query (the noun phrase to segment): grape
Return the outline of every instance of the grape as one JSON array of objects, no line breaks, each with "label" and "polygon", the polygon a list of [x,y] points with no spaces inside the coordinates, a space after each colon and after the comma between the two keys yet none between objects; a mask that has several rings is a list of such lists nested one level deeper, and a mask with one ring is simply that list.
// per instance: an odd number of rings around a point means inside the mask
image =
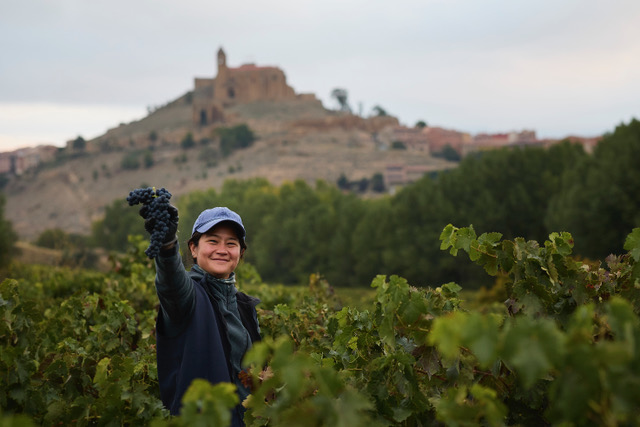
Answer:
[{"label": "grape", "polygon": [[130,206],[132,206],[140,203],[144,205],[150,204],[155,194],[154,188],[148,187],[146,188],[142,188],[136,189],[130,192],[127,200]]},{"label": "grape", "polygon": [[170,203],[171,193],[164,188],[157,189],[150,187],[145,188],[139,188],[130,192],[127,201],[130,206],[141,204],[143,205],[139,213],[154,226],[151,232],[149,247],[145,250],[145,254],[151,259],[156,257],[166,239],[166,235],[170,228],[169,223],[171,216],[168,210]]}]

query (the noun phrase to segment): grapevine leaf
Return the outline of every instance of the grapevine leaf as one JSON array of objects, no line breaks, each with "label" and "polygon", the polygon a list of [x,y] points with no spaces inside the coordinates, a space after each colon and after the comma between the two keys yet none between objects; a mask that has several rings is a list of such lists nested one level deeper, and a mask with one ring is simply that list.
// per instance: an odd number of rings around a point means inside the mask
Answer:
[{"label": "grapevine leaf", "polygon": [[474,426],[481,425],[498,426],[505,425],[505,420],[507,413],[507,409],[500,399],[495,391],[479,384],[473,384],[470,388],[466,386],[462,386],[458,388],[452,387],[445,392],[440,399],[434,401],[437,419],[446,425],[455,426]]},{"label": "grapevine leaf", "polygon": [[478,239],[473,241],[469,253],[470,259],[483,267],[487,273],[493,276],[497,275],[498,265],[498,257],[495,248],[502,235],[499,233],[483,233]]},{"label": "grapevine leaf", "polygon": [[454,282],[450,282],[442,285],[441,286],[443,293],[443,295],[448,298],[457,297],[459,292],[463,289],[462,288],[461,286]]},{"label": "grapevine leaf", "polygon": [[455,312],[449,315],[436,318],[433,323],[432,328],[429,334],[428,339],[429,343],[436,346],[442,355],[448,358],[453,359],[458,355],[465,329],[468,323],[468,314],[461,312]]},{"label": "grapevine leaf", "polygon": [[465,337],[464,341],[464,345],[468,347],[474,354],[482,367],[489,367],[495,360],[497,353],[498,338],[501,319],[499,316],[483,316],[478,313],[472,313],[469,318],[464,333]]},{"label": "grapevine leaf", "polygon": [[637,262],[640,262],[640,227],[638,227],[633,229],[631,233],[627,236],[624,245],[624,249],[628,251],[633,259]]},{"label": "grapevine leaf", "polygon": [[620,297],[616,296],[611,298],[611,299],[607,305],[607,319],[613,333],[617,340],[633,342],[633,336],[630,331],[637,329],[639,321],[636,315],[634,314],[632,306],[625,300]]},{"label": "grapevine leaf", "polygon": [[472,243],[476,240],[476,233],[472,226],[459,229],[457,235],[457,239],[455,243],[456,250],[463,249],[465,252],[470,253]]},{"label": "grapevine leaf", "polygon": [[545,377],[554,366],[559,362],[564,351],[565,336],[560,332],[552,321],[543,319],[537,321],[530,317],[519,317],[513,321],[502,338],[503,342],[502,358],[514,367],[518,373],[525,388],[530,388],[538,380]]},{"label": "grapevine leaf", "polygon": [[425,301],[420,294],[416,293],[412,293],[408,301],[404,306],[402,312],[402,318],[404,322],[410,325],[416,322],[420,315],[426,311]]},{"label": "grapevine leaf", "polygon": [[351,388],[347,388],[339,397],[336,401],[336,406],[335,410],[340,416],[335,425],[335,427],[349,427],[362,424],[367,419],[363,416],[366,411],[370,411],[374,409],[372,402],[367,399],[364,395]]},{"label": "grapevine leaf", "polygon": [[98,386],[102,386],[106,384],[107,380],[108,372],[108,367],[111,361],[109,357],[105,357],[99,361],[96,367],[96,372],[94,376],[93,382]]},{"label": "grapevine leaf", "polygon": [[485,419],[489,426],[500,426],[505,424],[505,420],[508,412],[506,407],[498,396],[495,390],[481,385],[475,382],[471,387],[470,392],[477,404],[482,410]]},{"label": "grapevine leaf", "polygon": [[553,245],[558,254],[565,256],[567,256],[571,254],[574,243],[571,234],[567,232],[562,232],[560,233],[554,232],[549,235],[549,240]]},{"label": "grapevine leaf", "polygon": [[498,257],[497,260],[502,270],[508,273],[511,271],[515,264],[514,253],[514,242],[507,240],[503,240],[501,245],[501,249],[497,253]]},{"label": "grapevine leaf", "polygon": [[456,231],[459,229],[451,224],[448,224],[443,230],[440,236],[440,240],[442,241],[440,248],[441,250],[445,250],[451,247],[450,253],[455,256],[457,255],[457,249],[455,248],[455,244],[457,237]]},{"label": "grapevine leaf", "polygon": [[412,413],[411,409],[399,406],[400,407],[397,407],[393,408],[393,419],[398,423],[400,423],[407,419]]},{"label": "grapevine leaf", "polygon": [[183,406],[181,410],[181,417],[187,424],[192,423],[194,424],[205,425],[203,421],[207,421],[206,425],[230,425],[231,419],[231,409],[240,401],[236,393],[236,386],[229,383],[220,383],[213,385],[207,381],[202,379],[194,379],[182,398]]}]

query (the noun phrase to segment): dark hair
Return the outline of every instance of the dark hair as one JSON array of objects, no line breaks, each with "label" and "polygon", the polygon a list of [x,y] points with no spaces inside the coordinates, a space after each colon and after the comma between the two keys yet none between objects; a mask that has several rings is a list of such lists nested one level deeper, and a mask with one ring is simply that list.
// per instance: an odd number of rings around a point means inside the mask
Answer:
[{"label": "dark hair", "polygon": [[[231,221],[223,221],[223,222],[216,224],[216,226],[220,224],[226,224],[231,225],[234,230],[236,231],[236,235],[239,240],[240,244],[241,250],[240,258],[243,259],[244,252],[247,248],[244,238],[240,238],[241,234],[238,226]],[[192,242],[197,248],[200,238],[206,233],[201,233],[196,230],[191,237],[187,242],[187,246],[189,249]],[[192,257],[193,263],[197,265],[196,258]]]}]

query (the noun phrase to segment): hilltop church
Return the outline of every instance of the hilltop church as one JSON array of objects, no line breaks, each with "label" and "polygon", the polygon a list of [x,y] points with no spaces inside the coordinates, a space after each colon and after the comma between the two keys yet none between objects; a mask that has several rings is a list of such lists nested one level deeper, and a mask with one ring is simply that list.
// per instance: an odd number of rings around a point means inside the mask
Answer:
[{"label": "hilltop church", "polygon": [[293,88],[287,84],[285,74],[280,68],[272,66],[257,66],[253,64],[245,64],[239,67],[233,68],[227,66],[226,55],[221,47],[217,54],[217,64],[218,70],[216,78],[195,78],[193,102],[193,124],[206,125],[222,122],[224,118],[224,109],[233,105],[258,101],[273,101],[292,100],[300,97],[295,93]]}]

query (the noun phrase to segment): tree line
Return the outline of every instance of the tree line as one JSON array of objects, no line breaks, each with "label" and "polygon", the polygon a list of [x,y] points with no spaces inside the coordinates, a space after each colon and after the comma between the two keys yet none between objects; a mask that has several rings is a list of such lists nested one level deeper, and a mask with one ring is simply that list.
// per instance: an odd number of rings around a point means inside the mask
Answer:
[{"label": "tree line", "polygon": [[[248,231],[246,261],[255,266],[265,281],[287,284],[305,282],[310,273],[321,273],[333,286],[365,286],[378,274],[396,274],[406,278],[414,285],[423,286],[452,281],[470,289],[489,284],[480,282],[479,267],[467,261],[451,257],[441,251],[438,242],[443,227],[450,223],[460,226],[472,225],[479,232],[498,231],[507,239],[522,237],[527,240],[544,241],[553,231],[568,231],[575,237],[575,255],[596,260],[621,251],[625,236],[635,227],[640,225],[640,122],[635,119],[604,136],[590,155],[581,146],[564,141],[548,148],[530,147],[486,151],[463,159],[457,168],[427,176],[391,195],[367,199],[344,193],[331,184],[319,180],[314,186],[300,180],[275,187],[262,177],[243,181],[229,180],[220,188],[194,192],[175,199],[180,212],[179,238],[184,250],[196,217],[204,209],[215,206],[226,206],[240,213]],[[104,220],[95,223],[91,238],[94,244],[115,250],[125,250],[128,234],[145,234],[137,209],[127,206],[124,197],[107,207]]]}]

